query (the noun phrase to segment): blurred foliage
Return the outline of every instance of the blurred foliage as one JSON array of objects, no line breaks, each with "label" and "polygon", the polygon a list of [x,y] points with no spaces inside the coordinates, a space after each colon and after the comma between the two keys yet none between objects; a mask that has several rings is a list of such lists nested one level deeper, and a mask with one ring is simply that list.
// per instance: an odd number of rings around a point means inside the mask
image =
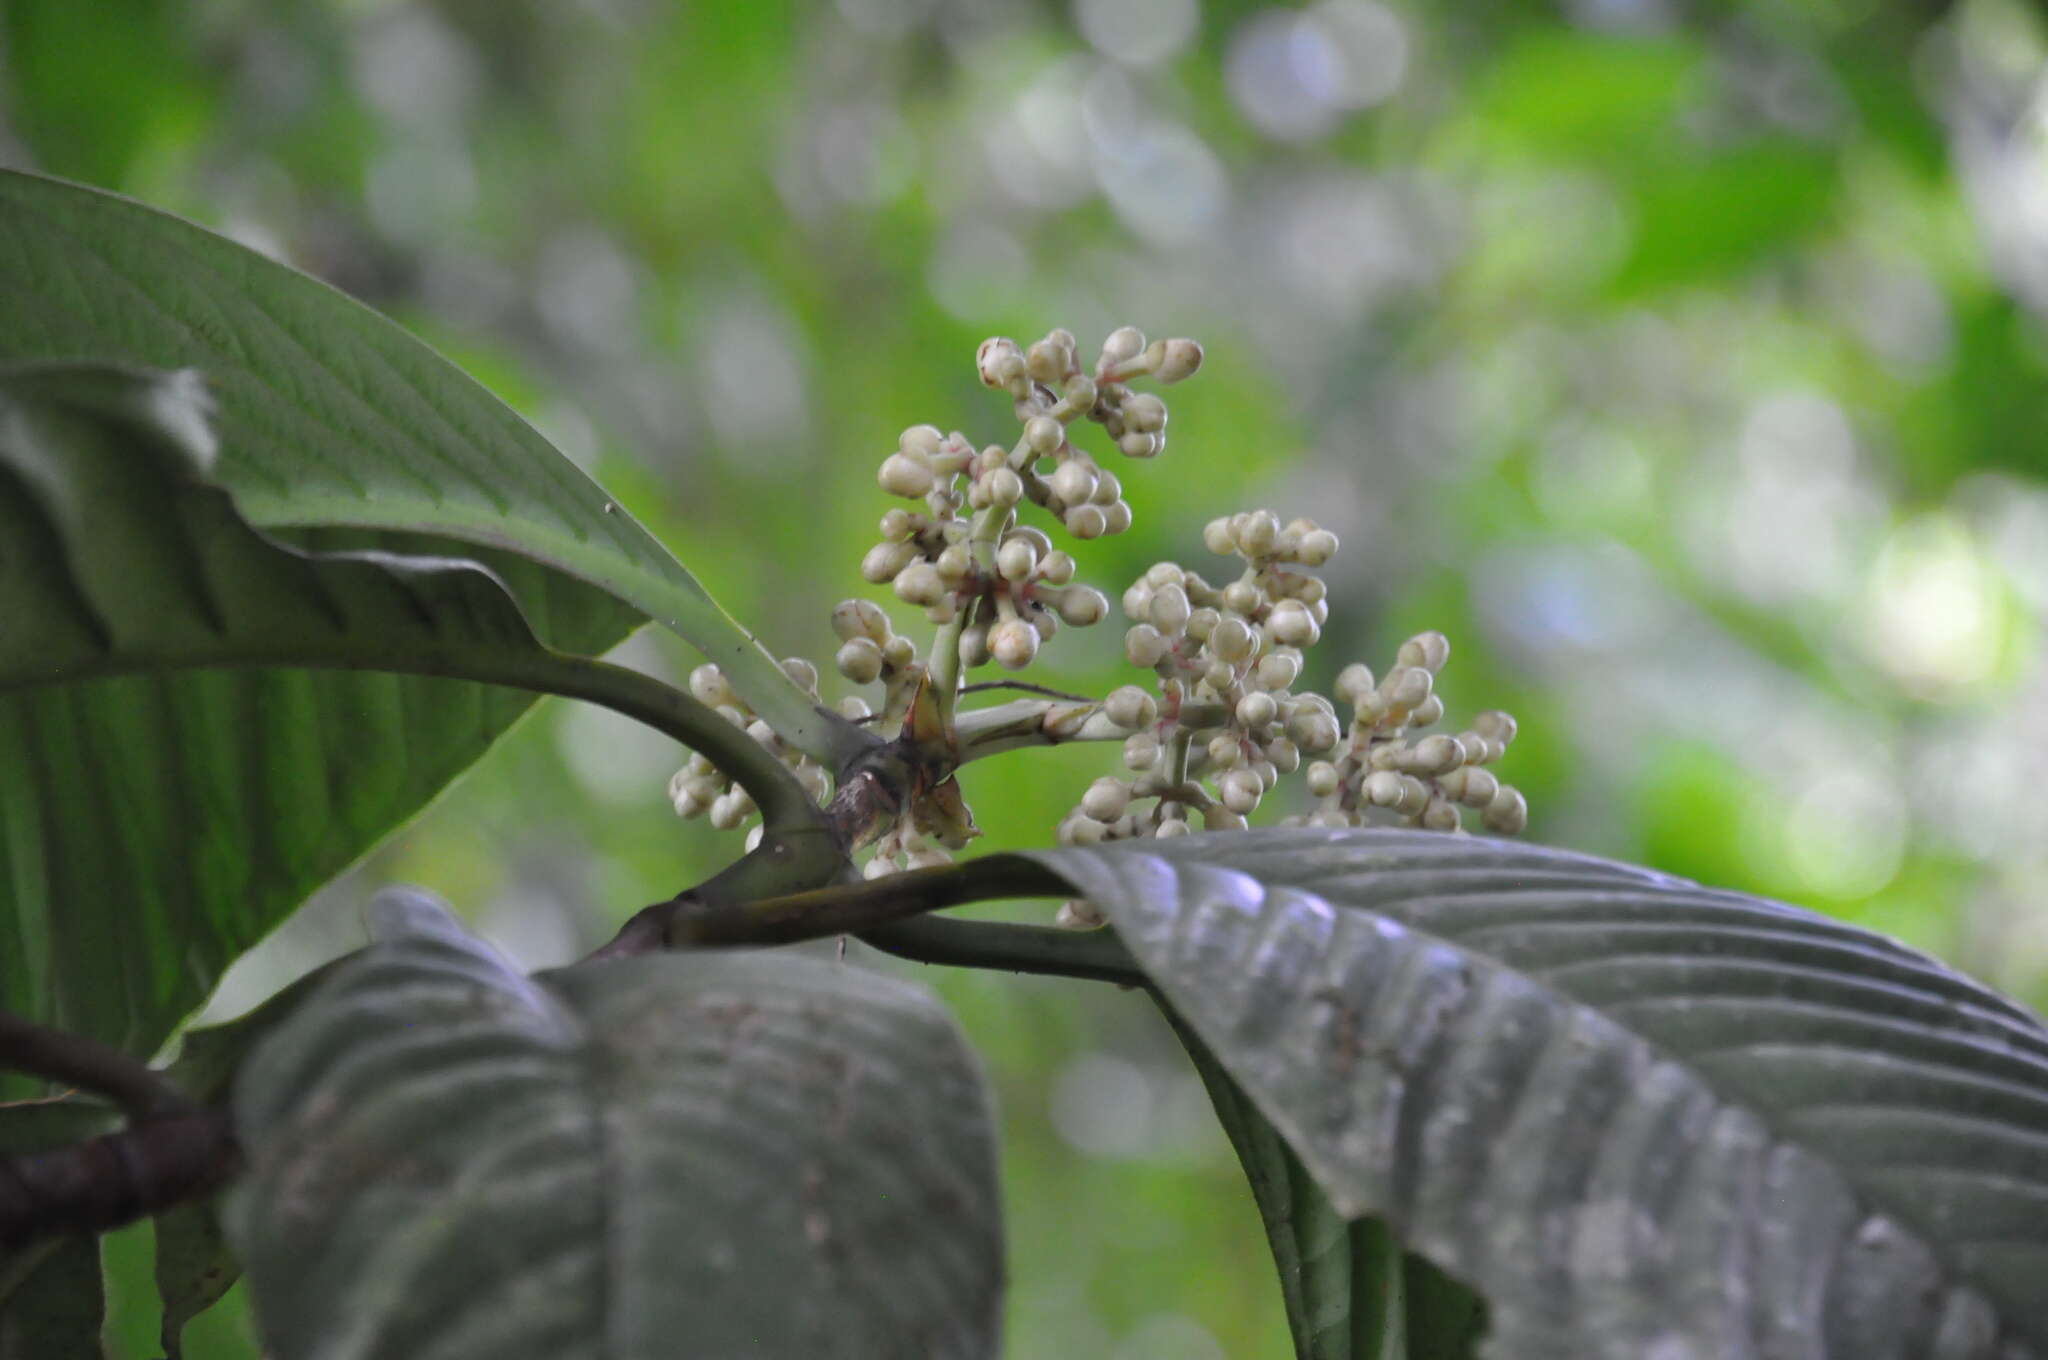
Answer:
[{"label": "blurred foliage", "polygon": [[[1315,516],[1344,536],[1319,666],[1385,661],[1415,627],[1449,632],[1451,712],[1501,704],[1523,719],[1507,775],[1530,793],[1537,837],[1796,900],[1896,933],[2038,1003],[2048,994],[2048,807],[2036,784],[2048,750],[2048,343],[2048,141],[2043,24],[2024,5],[1576,0],[1554,6],[1328,0],[1303,8],[1170,0],[884,0],[700,6],[665,0],[0,0],[0,161],[115,187],[240,237],[387,309],[495,387],[676,547],[718,597],[781,652],[828,656],[825,610],[845,593],[881,509],[872,467],[904,425],[926,420],[988,439],[1010,425],[969,366],[980,338],[1071,326],[1087,344],[1120,322],[1205,340],[1208,368],[1177,393],[1167,455],[1124,470],[1137,526],[1083,555],[1083,576],[1112,592],[1158,557],[1195,561],[1207,517],[1256,504]],[[1129,1359],[1280,1354],[1285,1330],[1254,1213],[1194,1076],[1142,999],[1099,987],[976,975],[935,979],[987,1054],[1004,1113],[1014,1254],[1012,1355]],[[548,704],[437,805],[231,975],[215,1010],[231,1013],[361,935],[354,911],[378,882],[410,878],[444,892],[525,962],[559,962],[732,852],[701,825],[677,825],[660,795],[676,751],[604,713]],[[975,768],[966,782],[991,845],[1039,843],[1108,753],[1065,750]],[[154,1354],[146,1229],[110,1240],[117,1353]],[[1113,681],[1111,626],[1057,639],[1045,677],[1086,688]],[[192,1354],[253,1356],[239,1290],[193,1325]],[[679,678],[693,659],[649,634],[626,657]]]}]

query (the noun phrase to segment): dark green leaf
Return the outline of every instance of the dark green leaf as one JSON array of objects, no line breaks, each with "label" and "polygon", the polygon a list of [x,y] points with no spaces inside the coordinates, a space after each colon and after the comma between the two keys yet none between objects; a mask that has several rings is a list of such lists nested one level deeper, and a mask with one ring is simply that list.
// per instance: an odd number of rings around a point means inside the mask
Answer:
[{"label": "dark green leaf", "polygon": [[418,895],[389,895],[374,910],[381,942],[340,970],[251,1059],[236,1087],[237,1127],[253,1163],[227,1214],[269,1347],[281,1360],[430,1354],[444,1359],[542,1357],[993,1355],[997,1344],[1002,1252],[988,1099],[974,1060],[950,1020],[923,989],[821,960],[784,955],[644,956],[523,978]]},{"label": "dark green leaf", "polygon": [[[98,1238],[88,1235],[46,1240],[12,1253],[0,1252],[0,1360],[102,1360],[100,1332],[106,1310]],[[65,1098],[0,1104],[0,1158],[46,1150],[96,1137],[118,1126],[119,1118],[111,1108],[86,1100]]]},{"label": "dark green leaf", "polygon": [[1032,853],[1104,909],[1162,993],[1282,1134],[1343,1213],[1384,1215],[1406,1244],[1481,1290],[1496,1353],[1519,1357],[1726,1354],[2013,1356],[2048,1350],[2048,1032],[2021,1008],[1899,944],[1794,908],[1544,847],[1415,832],[1295,830]]},{"label": "dark green leaf", "polygon": [[433,536],[510,550],[602,590],[687,637],[722,666],[756,710],[789,739],[823,752],[826,721],[753,638],[719,608],[673,556],[570,462],[492,395],[404,331],[324,284],[181,220],[116,196],[37,176],[0,170],[0,360],[108,360],[205,371],[220,400],[223,450],[218,475],[250,522],[265,528],[340,527]]},{"label": "dark green leaf", "polygon": [[1401,1252],[1384,1223],[1371,1217],[1346,1222],[1283,1138],[1191,1029],[1162,1002],[1206,1089],[1251,1185],[1275,1260],[1297,1356],[1307,1360],[1457,1360],[1477,1354],[1485,1319],[1483,1300],[1415,1255]]},{"label": "dark green leaf", "polygon": [[167,1360],[181,1360],[184,1326],[221,1298],[240,1276],[240,1265],[226,1242],[213,1202],[187,1203],[155,1218],[155,1281],[162,1307],[161,1344]]},{"label": "dark green leaf", "polygon": [[385,677],[248,671],[184,674],[193,666],[362,665],[517,679],[542,650],[502,582],[475,563],[371,554],[305,555],[269,541],[241,522],[227,496],[204,481],[213,451],[202,390],[195,376],[74,365],[0,367],[0,807],[0,1006],[147,1055],[206,993],[228,963],[473,759],[531,702],[527,693],[440,681],[438,690]]}]

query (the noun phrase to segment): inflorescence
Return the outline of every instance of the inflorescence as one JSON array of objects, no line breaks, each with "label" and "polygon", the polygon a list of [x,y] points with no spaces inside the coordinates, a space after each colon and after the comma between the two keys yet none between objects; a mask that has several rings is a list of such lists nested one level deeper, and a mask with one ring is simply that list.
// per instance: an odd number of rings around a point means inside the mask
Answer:
[{"label": "inflorescence", "polygon": [[[1423,734],[1445,716],[1434,682],[1450,651],[1440,632],[1409,638],[1383,679],[1357,663],[1341,670],[1335,689],[1352,714],[1343,724],[1331,699],[1297,686],[1329,615],[1326,582],[1311,573],[1338,550],[1337,536],[1306,518],[1284,523],[1269,510],[1212,520],[1202,536],[1211,553],[1237,560],[1236,577],[1221,585],[1170,561],[1155,565],[1123,593],[1126,659],[1155,676],[1153,687],[1121,686],[1100,703],[1090,736],[1121,736],[1128,776],[1096,779],[1058,828],[1062,842],[1080,844],[1193,831],[1239,829],[1281,778],[1303,769],[1314,809],[1282,821],[1317,826],[1400,824],[1460,833],[1463,809],[1474,809],[1486,830],[1513,835],[1527,824],[1525,799],[1491,772],[1516,732],[1509,714],[1483,711],[1463,732]],[[1158,395],[1131,389],[1136,378],[1171,384],[1196,372],[1203,352],[1191,339],[1154,341],[1129,326],[1111,334],[1090,370],[1080,365],[1073,335],[1058,329],[1027,348],[1001,337],[983,342],[976,357],[982,383],[1009,393],[1022,433],[1012,446],[974,444],[927,424],[906,429],[877,472],[882,490],[923,505],[889,510],[859,568],[866,581],[886,585],[939,628],[926,661],[871,600],[847,599],[833,609],[837,668],[850,682],[883,686],[880,714],[856,697],[840,704],[846,717],[908,729],[914,707],[935,697],[948,750],[960,671],[992,661],[1013,672],[1029,665],[1060,625],[1089,626],[1107,615],[1106,597],[1076,580],[1077,561],[1044,530],[1019,521],[1027,501],[1075,541],[1124,532],[1133,518],[1118,477],[1071,440],[1078,422],[1096,423],[1124,457],[1149,460],[1164,449],[1168,409]],[[879,840],[867,875],[946,862],[962,821],[912,806]],[[831,793],[828,772],[789,750],[742,703],[713,665],[692,673],[691,690],[775,752],[821,802]],[[670,785],[677,812],[734,828],[755,811],[747,795],[696,756]],[[1059,919],[1077,927],[1101,923],[1086,903],[1067,903]],[[816,670],[794,658],[784,670],[815,697]]]}]

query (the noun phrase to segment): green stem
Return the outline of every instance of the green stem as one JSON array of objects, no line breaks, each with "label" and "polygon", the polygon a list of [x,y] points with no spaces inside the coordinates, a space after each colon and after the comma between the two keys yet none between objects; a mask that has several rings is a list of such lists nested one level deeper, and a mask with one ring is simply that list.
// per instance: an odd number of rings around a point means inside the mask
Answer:
[{"label": "green stem", "polygon": [[[1025,700],[962,713],[954,726],[960,741],[960,764],[1026,747],[1086,741],[1123,741],[1131,732],[1110,722],[1101,712],[1101,703],[1090,701],[1072,703]],[[1228,707],[1220,703],[1187,704],[1182,711],[1182,733],[1191,739],[1192,730],[1223,725],[1229,720]],[[1185,778],[1184,764],[1179,777]]]},{"label": "green stem", "polygon": [[868,929],[859,937],[875,948],[918,962],[1105,981],[1129,985],[1143,984],[1145,976],[1111,929],[1081,931],[977,921],[926,915]]}]

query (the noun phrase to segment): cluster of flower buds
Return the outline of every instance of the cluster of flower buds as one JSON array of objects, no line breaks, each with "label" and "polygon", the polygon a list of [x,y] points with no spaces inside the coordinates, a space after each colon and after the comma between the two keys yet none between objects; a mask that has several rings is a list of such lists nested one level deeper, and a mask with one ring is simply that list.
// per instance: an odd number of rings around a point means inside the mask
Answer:
[{"label": "cluster of flower buds", "polygon": [[1293,821],[1322,826],[1365,825],[1374,811],[1408,825],[1449,832],[1462,831],[1461,807],[1479,811],[1486,830],[1513,835],[1526,828],[1528,811],[1523,795],[1485,768],[1501,759],[1517,731],[1514,719],[1504,711],[1482,711],[1463,733],[1418,734],[1442,720],[1445,705],[1434,691],[1435,678],[1449,657],[1449,643],[1434,630],[1411,637],[1400,648],[1395,665],[1378,683],[1365,665],[1349,665],[1337,678],[1338,693],[1355,711],[1344,746],[1328,760],[1313,762],[1306,771],[1307,786],[1320,802],[1315,812]]},{"label": "cluster of flower buds", "polygon": [[1123,609],[1134,622],[1125,637],[1126,658],[1158,675],[1161,700],[1131,686],[1110,695],[1102,712],[1127,733],[1123,757],[1133,779],[1098,779],[1060,828],[1069,843],[1186,833],[1190,812],[1200,813],[1205,829],[1239,829],[1282,775],[1293,773],[1305,757],[1331,752],[1342,736],[1333,705],[1319,694],[1294,692],[1306,648],[1315,644],[1327,615],[1324,582],[1295,568],[1323,565],[1337,549],[1336,536],[1303,518],[1283,526],[1271,512],[1260,510],[1213,522],[1204,534],[1211,549],[1242,559],[1238,578],[1221,587],[1174,563],[1157,563],[1124,593]]},{"label": "cluster of flower buds", "polygon": [[[691,694],[747,733],[789,768],[808,794],[821,805],[829,799],[832,787],[831,776],[822,766],[783,742],[768,724],[754,715],[716,665],[704,664],[692,671],[688,683]],[[728,780],[704,755],[694,754],[672,778],[667,791],[677,814],[687,819],[708,815],[710,823],[719,830],[738,829],[758,810],[752,798],[738,783]],[[800,658],[786,658],[781,663],[784,673],[814,699],[818,696],[818,672],[812,664]],[[866,705],[854,700],[862,712],[845,711],[849,717],[863,715]],[[759,832],[758,826],[749,841],[750,850]]]},{"label": "cluster of flower buds", "polygon": [[1152,457],[1163,448],[1166,408],[1156,395],[1131,392],[1129,380],[1145,376],[1172,383],[1196,371],[1201,347],[1189,339],[1148,343],[1133,327],[1113,332],[1090,376],[1078,363],[1073,335],[1059,329],[1025,349],[1000,336],[982,343],[976,361],[983,382],[1009,392],[1023,430],[1015,446],[975,448],[963,435],[924,425],[909,428],[877,471],[884,491],[924,503],[924,510],[892,509],[881,518],[881,539],[863,558],[861,573],[869,582],[891,584],[898,596],[943,626],[966,610],[959,633],[960,659],[970,668],[993,659],[1010,670],[1027,666],[1059,623],[1086,627],[1105,616],[1108,603],[1098,591],[1074,583],[1075,561],[1041,530],[1018,524],[1018,510],[1026,500],[1045,509],[1077,540],[1123,532],[1132,520],[1119,480],[1068,439],[1069,426],[1083,418],[1099,423],[1127,456]]}]

